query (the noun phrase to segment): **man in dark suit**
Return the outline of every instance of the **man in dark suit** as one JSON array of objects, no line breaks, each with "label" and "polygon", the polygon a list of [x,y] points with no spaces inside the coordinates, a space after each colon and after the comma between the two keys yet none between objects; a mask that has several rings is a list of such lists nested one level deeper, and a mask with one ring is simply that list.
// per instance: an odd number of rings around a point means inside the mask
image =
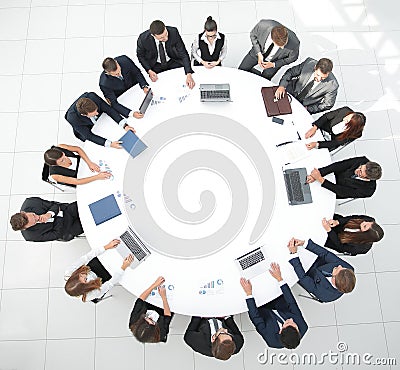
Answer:
[{"label": "man in dark suit", "polygon": [[184,336],[184,340],[193,350],[206,356],[213,357],[222,360],[227,360],[234,354],[238,353],[243,346],[244,342],[244,338],[239,329],[234,321],[232,316],[228,316],[224,318],[203,318],[194,316],[192,317]]},{"label": "man in dark suit", "polygon": [[77,206],[77,202],[69,203],[61,203],[53,201],[44,200],[38,197],[32,197],[26,199],[22,205],[20,212],[13,215],[10,220],[13,230],[20,231],[25,240],[30,241],[40,242],[56,240],[71,241],[74,237],[83,233],[82,226],[79,217]]},{"label": "man in dark suit", "polygon": [[139,69],[130,58],[124,55],[113,58],[107,58],[103,61],[102,66],[104,70],[101,74],[99,82],[100,89],[103,93],[106,100],[118,113],[127,118],[132,111],[132,116],[136,118],[142,118],[143,114],[137,111],[134,112],[117,101],[117,98],[133,86],[139,83],[140,87],[144,92],[146,94],[148,90],[148,85],[144,77]]},{"label": "man in dark suit", "polygon": [[[294,32],[288,29],[276,21],[263,19],[253,28],[250,34],[250,38],[252,43],[252,48],[240,64],[239,69],[252,72],[270,80],[282,66],[292,63],[298,59],[300,42]],[[253,69],[256,65],[258,69]]]},{"label": "man in dark suit", "polygon": [[91,131],[95,123],[102,113],[107,113],[119,126],[123,127],[126,131],[131,130],[135,132],[134,128],[128,125],[126,119],[120,116],[118,112],[115,110],[95,93],[93,92],[85,92],[70,106],[65,115],[65,119],[70,123],[73,128],[74,135],[79,139],[83,141],[89,140],[99,145],[108,147],[121,148],[120,142],[116,141],[112,142],[100,136],[95,134]]},{"label": "man in dark suit", "polygon": [[335,102],[339,85],[335,77],[332,72],[333,66],[332,61],[326,58],[322,58],[318,62],[314,59],[308,58],[300,64],[289,68],[282,77],[279,83],[279,88],[276,90],[275,97],[279,99],[284,96],[286,91],[292,95],[312,114],[321,112],[332,108]]},{"label": "man in dark suit", "polygon": [[[364,198],[371,197],[374,193],[376,189],[376,180],[380,179],[382,175],[382,169],[378,163],[369,161],[367,157],[356,157],[340,161],[319,169],[314,169],[308,177],[307,175],[307,182],[310,183],[317,181],[321,184],[321,186],[335,193],[337,199],[350,198]],[[335,175],[336,183],[333,183],[323,177],[333,172]]]},{"label": "man in dark suit", "polygon": [[186,75],[186,85],[191,89],[196,85],[192,77],[193,70],[192,70],[189,56],[181,37],[176,27],[165,26],[163,22],[159,20],[155,20],[150,24],[150,29],[139,35],[137,42],[137,56],[141,64],[148,74],[152,82],[156,82],[158,78],[157,73],[172,69],[183,67]]},{"label": "man in dark suit", "polygon": [[295,349],[299,344],[301,339],[309,328],[305,321],[294,297],[286,282],[282,278],[280,268],[278,264],[272,262],[270,271],[271,275],[278,281],[283,295],[262,306],[257,307],[252,294],[252,283],[244,278],[240,278],[240,282],[246,294],[246,302],[250,319],[256,328],[257,332],[261,335],[269,347],[274,348],[282,348]]},{"label": "man in dark suit", "polygon": [[299,284],[310,293],[314,295],[320,302],[329,302],[334,301],[341,297],[345,293],[349,293],[354,289],[356,281],[353,267],[333,253],[316,244],[310,239],[306,247],[307,250],[319,256],[307,272],[305,272],[300,259],[297,254],[298,246],[304,245],[305,241],[292,238],[289,242],[288,247],[292,257],[289,261],[293,267],[299,279]]}]

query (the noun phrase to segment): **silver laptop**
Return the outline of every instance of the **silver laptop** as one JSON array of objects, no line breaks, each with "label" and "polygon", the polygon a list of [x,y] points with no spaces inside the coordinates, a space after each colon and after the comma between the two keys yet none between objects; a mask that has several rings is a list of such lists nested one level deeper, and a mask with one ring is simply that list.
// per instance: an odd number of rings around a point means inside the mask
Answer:
[{"label": "silver laptop", "polygon": [[312,203],[312,198],[311,194],[310,185],[306,183],[307,173],[306,168],[299,168],[295,169],[288,169],[283,171],[285,183],[288,199],[289,205],[298,205]]},{"label": "silver laptop", "polygon": [[222,102],[231,101],[230,94],[230,84],[200,84],[200,102]]},{"label": "silver laptop", "polygon": [[144,100],[143,100],[139,109],[139,112],[143,114],[145,114],[145,113],[153,98],[153,93],[150,87],[148,90],[148,91],[145,96]]},{"label": "silver laptop", "polygon": [[245,279],[250,279],[256,276],[266,272],[270,268],[270,263],[267,259],[265,254],[262,249],[262,247],[259,247],[235,259],[236,266],[237,266],[240,272],[241,276],[247,278]]},{"label": "silver laptop", "polygon": [[151,253],[149,249],[145,245],[133,230],[130,226],[120,237],[121,242],[119,246],[117,246],[117,250],[122,256],[124,258],[130,254],[134,254],[134,260],[130,267],[133,268],[143,262]]}]

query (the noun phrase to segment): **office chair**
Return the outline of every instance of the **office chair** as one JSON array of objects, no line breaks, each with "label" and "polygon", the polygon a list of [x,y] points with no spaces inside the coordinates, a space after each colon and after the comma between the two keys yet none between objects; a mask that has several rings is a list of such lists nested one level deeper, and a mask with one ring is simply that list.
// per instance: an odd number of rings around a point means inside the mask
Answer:
[{"label": "office chair", "polygon": [[359,198],[350,198],[340,203],[338,203],[338,207],[339,206],[346,204],[355,200]]},{"label": "office chair", "polygon": [[68,188],[75,189],[75,187],[67,185],[59,184],[56,182],[51,181],[49,178],[49,166],[45,163],[44,163],[42,171],[42,181],[48,183],[57,189],[63,192]]},{"label": "office chair", "polygon": [[325,303],[322,301],[313,294],[309,292],[303,288],[308,294],[308,295],[303,294],[299,294],[300,297],[305,297],[303,298],[311,299],[320,303]]}]

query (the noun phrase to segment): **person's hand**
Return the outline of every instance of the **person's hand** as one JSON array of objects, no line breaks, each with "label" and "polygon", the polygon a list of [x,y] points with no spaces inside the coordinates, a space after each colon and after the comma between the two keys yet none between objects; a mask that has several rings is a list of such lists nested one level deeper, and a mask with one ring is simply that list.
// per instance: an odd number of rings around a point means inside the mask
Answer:
[{"label": "person's hand", "polygon": [[111,148],[120,149],[123,147],[120,144],[123,142],[121,141],[115,141],[111,143],[110,146]]},{"label": "person's hand", "polygon": [[279,100],[280,99],[284,97],[286,89],[285,91],[285,88],[283,86],[279,86],[275,93],[275,98]]},{"label": "person's hand", "polygon": [[252,295],[252,285],[250,281],[242,277],[240,279],[240,283],[243,289],[247,296],[248,295]]},{"label": "person's hand", "polygon": [[220,64],[220,60],[216,61],[214,61],[210,62],[211,66],[214,67]]},{"label": "person's hand", "polygon": [[310,138],[314,136],[318,128],[316,128],[318,127],[314,125],[306,132],[305,137],[306,139]]},{"label": "person's hand", "polygon": [[283,280],[282,277],[279,264],[272,262],[269,270],[270,274],[279,282]]},{"label": "person's hand", "polygon": [[313,149],[317,146],[317,142],[311,142],[306,144],[306,148],[309,150]]},{"label": "person's hand", "polygon": [[297,247],[299,246],[303,246],[305,242],[304,240],[300,240],[300,239],[293,238],[295,246]]},{"label": "person's hand", "polygon": [[325,231],[329,232],[331,231],[331,227],[329,223],[326,219],[327,218],[323,218],[322,221],[322,226],[324,227]]},{"label": "person's hand", "polygon": [[289,252],[293,254],[293,253],[297,253],[298,246],[296,245],[295,240],[294,238],[291,238],[287,246],[289,250]]},{"label": "person's hand", "polygon": [[133,261],[134,260],[134,256],[131,254],[129,255],[125,258],[121,267],[121,269],[125,271],[127,267],[129,267]]},{"label": "person's hand", "polygon": [[149,87],[144,87],[143,90],[144,94],[147,94],[148,90],[149,92]]},{"label": "person's hand", "polygon": [[263,64],[263,68],[266,69],[272,68],[274,67],[274,63],[272,62],[271,62],[267,61],[269,62],[264,62]]},{"label": "person's hand", "polygon": [[263,60],[263,55],[260,53],[258,53],[258,62],[257,62],[260,67],[263,68],[264,68],[263,65],[264,61]]},{"label": "person's hand", "polygon": [[160,286],[157,287],[159,295],[160,293],[161,298],[166,298],[166,289],[164,285]]},{"label": "person's hand", "polygon": [[134,134],[136,131],[132,126],[126,125],[124,128],[125,131],[129,131],[129,130],[133,132]]},{"label": "person's hand", "polygon": [[165,282],[165,278],[161,276],[157,278],[153,284],[154,287],[157,287],[161,285]]},{"label": "person's hand", "polygon": [[45,214],[39,215],[39,219],[38,222],[41,223],[46,223],[49,219],[53,217],[51,213],[47,213]]},{"label": "person's hand", "polygon": [[309,184],[314,182],[316,180],[310,175],[309,174],[306,178],[306,183],[307,183]]},{"label": "person's hand", "polygon": [[157,75],[154,71],[150,70],[148,72],[150,78],[152,82],[156,82],[158,80],[158,76]]},{"label": "person's hand", "polygon": [[96,175],[95,175],[98,180],[102,180],[109,179],[111,177],[111,173],[106,171],[101,171],[103,172],[100,172]]},{"label": "person's hand", "polygon": [[109,243],[104,246],[105,251],[106,250],[114,248],[120,244],[120,240],[116,239],[114,239],[109,242]]},{"label": "person's hand", "polygon": [[188,73],[186,79],[186,85],[190,88],[188,89],[193,89],[194,85],[195,87],[195,82],[192,77],[191,73]]},{"label": "person's hand", "polygon": [[137,118],[135,119],[140,119],[144,117],[144,114],[143,114],[138,111],[136,111],[132,113],[132,117]]},{"label": "person's hand", "polygon": [[324,182],[324,178],[321,176],[320,171],[316,168],[314,168],[311,172],[311,176],[316,180],[322,184]]},{"label": "person's hand", "polygon": [[205,68],[210,69],[214,66],[210,64],[212,63],[206,61],[202,61],[201,63]]},{"label": "person's hand", "polygon": [[100,170],[100,168],[96,163],[89,161],[88,164],[89,169],[93,172],[99,172]]},{"label": "person's hand", "polygon": [[333,219],[329,219],[331,220],[328,220],[328,222],[331,227],[337,227],[335,226],[339,225],[339,221]]}]

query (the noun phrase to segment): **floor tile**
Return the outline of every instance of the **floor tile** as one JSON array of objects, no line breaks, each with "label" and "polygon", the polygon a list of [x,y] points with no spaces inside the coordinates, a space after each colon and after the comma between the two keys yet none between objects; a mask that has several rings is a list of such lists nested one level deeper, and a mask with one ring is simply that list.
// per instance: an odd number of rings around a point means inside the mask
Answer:
[{"label": "floor tile", "polygon": [[[4,58],[1,73],[1,75],[12,75],[21,74],[23,71],[25,48],[26,44],[25,40],[21,40],[17,41],[0,41],[0,48],[3,54],[8,56]],[[1,36],[1,30],[0,33]]]},{"label": "floor tile", "polygon": [[219,2],[219,14],[220,16],[219,27],[223,33],[237,33],[242,32],[250,34],[250,32],[256,24],[257,20],[255,14],[255,5],[253,2],[239,1],[231,1],[227,2]]},{"label": "floor tile", "polygon": [[46,340],[25,341],[0,341],[0,350],[2,365],[4,369],[33,370],[44,369],[45,359],[45,354]]},{"label": "floor tile", "polygon": [[381,225],[383,229],[385,234],[383,239],[379,242],[374,243],[372,250],[375,267],[375,272],[395,271],[399,271],[400,267],[398,263],[400,256],[400,251],[397,245],[397,238],[399,234],[400,230],[400,225],[384,225],[380,224],[380,214],[376,218],[376,222]]},{"label": "floor tile", "polygon": [[240,352],[234,355],[228,360],[224,361],[218,360],[212,357],[208,357],[195,352],[194,355],[194,366],[196,370],[215,370],[219,369],[224,370],[224,369],[235,370],[243,369],[243,348]]},{"label": "floor tile", "polygon": [[179,2],[172,2],[170,3],[166,2],[156,1],[154,2],[143,2],[143,15],[142,13],[143,20],[142,25],[142,29],[140,33],[144,31],[149,29],[151,22],[158,19],[162,21],[166,25],[170,26],[177,27],[180,32],[181,28],[181,11]]},{"label": "floor tile", "polygon": [[66,6],[62,6],[52,7],[45,6],[43,7],[32,7],[29,20],[28,37],[31,39],[46,39],[50,36],[53,38],[64,38],[66,30],[67,8]]},{"label": "floor tile", "polygon": [[[400,328],[400,322],[390,322],[384,324],[386,339],[388,347],[389,356],[390,358],[394,358],[396,361],[397,366],[398,366],[400,357],[400,348],[398,344],[398,335]],[[397,368],[394,366],[392,366],[392,370],[393,369]]]},{"label": "floor tile", "polygon": [[67,23],[66,32],[66,37],[96,37],[104,35],[104,25],[102,21],[99,21],[99,19],[103,20],[105,12],[105,5],[88,5],[83,7],[81,6],[69,6],[68,11]]},{"label": "floor tile", "polygon": [[[295,16],[296,28],[299,31],[307,30],[308,31],[332,31],[333,29],[332,25],[335,23],[339,25],[342,20],[342,17],[340,13],[340,10],[336,8],[334,3],[324,0],[319,2],[317,7],[312,0],[307,0],[300,2],[292,2]],[[324,9],[325,14],[329,14],[329,17],[320,17],[320,9]]]},{"label": "floor tile", "polygon": [[294,14],[292,6],[291,1],[285,0],[275,0],[270,1],[255,1],[256,7],[256,14],[258,20],[265,19],[271,19],[276,20],[283,25],[291,30],[296,33],[296,26]]},{"label": "floor tile", "polygon": [[30,0],[3,0],[0,5],[1,8],[6,8],[10,7],[14,8],[21,7],[29,7],[30,5]]},{"label": "floor tile", "polygon": [[[242,33],[238,34],[230,33],[232,34],[227,35],[228,50],[227,55],[223,63],[223,66],[234,68],[238,67],[245,56],[251,48],[251,43],[250,39],[249,34]],[[231,46],[235,45],[235,47]]]},{"label": "floor tile", "polygon": [[400,62],[400,47],[399,49],[400,41],[400,31],[386,31],[384,32],[376,32],[377,36],[378,35],[376,44],[374,46],[376,57],[379,64],[383,64],[387,65],[392,64],[398,65]]},{"label": "floor tile", "polygon": [[216,22],[219,31],[224,33],[224,30],[220,27],[219,22],[219,4],[216,2],[195,1],[193,2],[185,2],[181,3],[182,30],[182,34],[193,34],[197,35],[204,31],[204,24],[206,21],[207,17],[211,15]]},{"label": "floor tile", "polygon": [[3,179],[0,183],[0,195],[9,195],[11,190],[10,188],[13,170],[14,153],[0,153],[0,162],[2,169],[3,175]]},{"label": "floor tile", "polygon": [[374,264],[374,260],[371,251],[366,254],[360,254],[356,256],[339,256],[342,258],[353,266],[355,270],[358,274],[368,273],[372,273],[375,272]]},{"label": "floor tile", "polygon": [[[4,241],[0,241],[0,287],[2,287],[3,281],[3,276],[4,270],[5,264],[4,266],[5,260],[6,242]],[[0,295],[1,297],[1,293]]]},{"label": "floor tile", "polygon": [[31,5],[32,7],[39,6],[53,6],[68,5],[68,1],[70,0],[33,0],[31,1]]},{"label": "floor tile", "polygon": [[394,140],[395,139],[400,139],[400,126],[398,122],[399,122],[400,116],[400,101],[398,102],[394,102],[394,106],[389,109],[388,108],[388,113],[392,131]]},{"label": "floor tile", "polygon": [[[113,37],[104,37],[104,58],[109,56],[112,57],[116,57],[122,55],[126,55],[133,60],[136,65],[141,69],[142,68],[136,56],[137,36],[117,36]],[[129,48],[126,47],[129,46]]]},{"label": "floor tile", "polygon": [[336,31],[344,31],[342,30],[351,31],[356,31],[369,30],[369,26],[366,12],[363,1],[355,1],[353,2],[348,2],[343,3],[341,7],[338,6],[338,12],[340,12],[340,18],[338,17],[333,23],[333,29]]},{"label": "floor tile", "polygon": [[394,65],[389,64],[387,65],[378,65],[383,88],[385,98],[392,100],[400,100],[400,88],[398,82],[398,78],[397,78],[399,70],[399,65]]},{"label": "floor tile", "polygon": [[192,317],[179,314],[175,314],[170,324],[170,334],[177,335],[184,335],[189,324],[191,318]]},{"label": "floor tile", "polygon": [[15,140],[17,131],[18,117],[18,113],[0,113],[0,122],[3,122],[1,133],[2,137],[2,141],[1,152],[14,152],[15,146]]},{"label": "floor tile", "polygon": [[0,36],[1,40],[20,40],[26,38],[27,32],[27,25],[30,18],[30,13],[29,8],[10,8],[6,9],[0,9],[0,18],[2,21],[0,24]]},{"label": "floor tile", "polygon": [[0,107],[0,112],[17,112],[19,108],[21,83],[22,76],[0,76],[0,86],[7,86],[7,89],[1,89],[0,94],[0,99],[2,103]]},{"label": "floor tile", "polygon": [[[105,23],[104,36],[124,36],[137,35],[143,32],[142,15],[142,5],[138,3],[134,4],[123,4],[107,5],[105,15]],[[128,50],[132,48],[132,45],[127,45],[126,49]]]},{"label": "floor tile", "polygon": [[379,29],[380,30],[399,30],[399,23],[398,25],[396,14],[399,9],[398,1],[394,0],[383,0],[378,3],[372,0],[364,1],[366,9],[367,15],[368,15],[367,20],[371,30]]},{"label": "floor tile", "polygon": [[395,304],[393,304],[397,299],[396,291],[394,288],[394,283],[399,281],[400,277],[400,271],[395,272],[385,272],[376,274],[378,284],[380,300],[382,310],[383,318],[384,322],[391,321],[400,321],[400,313]]},{"label": "floor tile", "polygon": [[370,33],[358,32],[333,32],[333,38],[336,42],[336,43],[341,45],[338,51],[339,59],[341,65],[360,65],[377,64],[377,62],[374,49],[370,45],[371,38]]}]

